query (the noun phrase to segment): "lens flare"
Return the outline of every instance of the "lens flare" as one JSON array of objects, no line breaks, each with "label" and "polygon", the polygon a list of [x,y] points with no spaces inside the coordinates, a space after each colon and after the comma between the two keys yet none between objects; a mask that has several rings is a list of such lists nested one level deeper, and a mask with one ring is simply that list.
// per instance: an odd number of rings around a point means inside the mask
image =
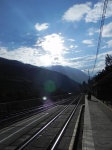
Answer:
[{"label": "lens flare", "polygon": [[47,100],[47,97],[45,96],[41,99],[46,100]]},{"label": "lens flare", "polygon": [[51,93],[55,91],[56,89],[55,83],[51,80],[49,80],[45,82],[44,87],[45,91]]}]

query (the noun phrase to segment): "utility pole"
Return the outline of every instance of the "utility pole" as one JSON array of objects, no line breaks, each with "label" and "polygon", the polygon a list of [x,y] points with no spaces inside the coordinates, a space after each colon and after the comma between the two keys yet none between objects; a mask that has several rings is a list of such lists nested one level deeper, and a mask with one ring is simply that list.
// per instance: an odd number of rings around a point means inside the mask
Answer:
[{"label": "utility pole", "polygon": [[91,90],[90,85],[90,73],[89,69],[87,70],[83,70],[88,73],[88,91],[90,91]]},{"label": "utility pole", "polygon": [[86,72],[88,72],[88,82],[90,79],[90,74],[89,69],[87,70],[83,70]]}]

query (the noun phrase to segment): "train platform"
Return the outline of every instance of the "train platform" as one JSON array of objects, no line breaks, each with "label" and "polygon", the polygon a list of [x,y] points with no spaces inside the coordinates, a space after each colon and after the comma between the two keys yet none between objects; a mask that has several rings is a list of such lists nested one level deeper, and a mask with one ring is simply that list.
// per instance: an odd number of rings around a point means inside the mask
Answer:
[{"label": "train platform", "polygon": [[82,145],[82,150],[112,150],[112,107],[108,107],[103,103],[97,99],[93,96],[92,95],[91,101],[89,100],[87,100],[87,94],[85,97],[85,105],[84,122],[83,136]]}]

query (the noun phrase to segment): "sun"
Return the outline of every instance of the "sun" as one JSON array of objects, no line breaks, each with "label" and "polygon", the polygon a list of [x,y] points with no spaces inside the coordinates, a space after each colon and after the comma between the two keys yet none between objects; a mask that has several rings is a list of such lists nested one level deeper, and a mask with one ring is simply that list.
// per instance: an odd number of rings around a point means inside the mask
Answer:
[{"label": "sun", "polygon": [[62,36],[60,35],[62,34],[57,34],[53,33],[55,34],[48,35],[43,38],[44,39],[40,39],[37,41],[37,45],[35,46],[38,46],[45,51],[45,53],[42,57],[41,55],[41,62],[42,60],[45,66],[49,66],[53,64],[54,65],[61,64],[61,63],[63,59],[63,51],[67,49],[65,48],[64,44],[64,40]]},{"label": "sun", "polygon": [[42,63],[44,66],[48,66],[52,65],[52,57],[49,57],[51,56],[47,54],[42,56],[41,55],[40,59]]},{"label": "sun", "polygon": [[58,34],[50,34],[52,35],[48,35],[43,38],[46,40],[43,41],[41,45],[43,49],[53,55],[61,55],[62,51],[65,49],[64,45],[64,41],[62,37]]},{"label": "sun", "polygon": [[42,61],[44,66],[58,65],[63,63],[63,59],[62,56],[56,55],[51,55],[45,54],[47,55],[41,56],[40,60],[41,58],[41,63]]}]

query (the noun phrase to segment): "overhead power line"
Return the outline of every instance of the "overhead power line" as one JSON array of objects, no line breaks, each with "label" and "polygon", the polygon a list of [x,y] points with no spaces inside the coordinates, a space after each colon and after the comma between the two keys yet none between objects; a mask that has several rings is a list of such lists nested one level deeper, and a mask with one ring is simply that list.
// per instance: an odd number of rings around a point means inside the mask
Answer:
[{"label": "overhead power line", "polygon": [[95,60],[92,72],[91,75],[93,73],[95,68],[97,59],[99,52],[100,46],[102,35],[103,28],[105,19],[106,10],[108,2],[108,0],[105,0],[103,6],[103,10],[101,20],[100,31],[99,35],[97,48]]}]

